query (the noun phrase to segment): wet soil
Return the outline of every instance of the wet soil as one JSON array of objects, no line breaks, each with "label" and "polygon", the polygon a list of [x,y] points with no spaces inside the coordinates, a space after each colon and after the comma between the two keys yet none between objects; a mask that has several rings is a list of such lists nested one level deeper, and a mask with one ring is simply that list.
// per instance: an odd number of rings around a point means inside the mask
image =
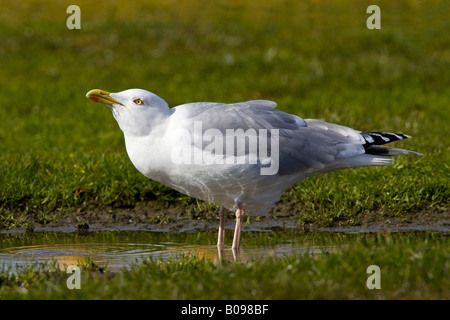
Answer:
[{"label": "wet soil", "polygon": [[[56,221],[45,224],[41,224],[34,221],[27,221],[24,227],[9,229],[0,229],[0,233],[11,233],[31,231],[39,232],[48,231],[70,232],[79,231],[93,231],[102,230],[106,231],[123,230],[150,231],[178,232],[213,229],[218,229],[218,216],[214,215],[207,218],[194,218],[186,213],[185,208],[181,207],[173,207],[165,208],[149,202],[144,205],[131,208],[102,208],[86,209],[73,212],[62,212],[58,214]],[[392,215],[388,216],[378,212],[371,212],[360,214],[355,222],[340,221],[325,225],[319,222],[309,223],[299,223],[299,214],[293,215],[287,207],[277,206],[277,210],[272,210],[267,217],[250,217],[244,222],[243,231],[255,231],[289,229],[301,229],[308,231],[351,232],[404,231],[450,231],[450,210],[430,210],[399,216]],[[234,214],[230,213],[226,229],[234,230]]]}]

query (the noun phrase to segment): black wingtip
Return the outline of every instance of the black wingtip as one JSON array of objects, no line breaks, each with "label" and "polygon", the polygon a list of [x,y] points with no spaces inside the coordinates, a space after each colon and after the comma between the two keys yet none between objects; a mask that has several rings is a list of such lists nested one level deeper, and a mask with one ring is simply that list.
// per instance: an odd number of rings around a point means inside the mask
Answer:
[{"label": "black wingtip", "polygon": [[381,145],[392,142],[396,141],[401,140],[412,138],[411,136],[404,134],[393,133],[385,132],[362,132],[361,134],[365,141],[364,147],[367,149],[371,146],[376,145]]}]

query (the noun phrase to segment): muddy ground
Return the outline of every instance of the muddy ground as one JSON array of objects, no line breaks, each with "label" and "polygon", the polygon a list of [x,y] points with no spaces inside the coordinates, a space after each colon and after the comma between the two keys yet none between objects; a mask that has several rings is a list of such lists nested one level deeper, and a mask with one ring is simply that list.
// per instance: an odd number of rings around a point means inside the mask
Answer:
[{"label": "muddy ground", "polygon": [[[144,205],[133,208],[103,208],[85,209],[74,212],[60,212],[54,221],[46,224],[38,223],[29,218],[25,226],[8,229],[0,229],[0,233],[23,232],[33,231],[37,232],[52,231],[68,232],[106,230],[140,230],[174,232],[178,232],[211,229],[218,229],[219,216],[213,215],[208,218],[194,218],[187,214],[184,207],[173,207],[165,208],[148,202]],[[398,231],[421,231],[428,230],[450,232],[450,210],[430,210],[423,212],[417,212],[400,216],[388,216],[373,212],[366,213],[359,215],[357,220],[351,223],[340,221],[325,225],[318,223],[299,223],[298,214],[292,214],[288,207],[277,205],[276,210],[272,210],[267,217],[251,217],[244,220],[243,231],[252,231],[273,230],[289,228],[296,228],[308,231],[353,232]],[[227,224],[227,229],[234,230],[234,214],[230,212]]]}]

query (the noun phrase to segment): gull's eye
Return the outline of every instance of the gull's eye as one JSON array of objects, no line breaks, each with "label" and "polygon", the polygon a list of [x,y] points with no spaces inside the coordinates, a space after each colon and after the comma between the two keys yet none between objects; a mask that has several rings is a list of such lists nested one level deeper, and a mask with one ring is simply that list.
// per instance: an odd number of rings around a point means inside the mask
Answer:
[{"label": "gull's eye", "polygon": [[143,104],[143,100],[138,98],[136,99],[134,99],[133,102],[137,105],[142,105]]}]

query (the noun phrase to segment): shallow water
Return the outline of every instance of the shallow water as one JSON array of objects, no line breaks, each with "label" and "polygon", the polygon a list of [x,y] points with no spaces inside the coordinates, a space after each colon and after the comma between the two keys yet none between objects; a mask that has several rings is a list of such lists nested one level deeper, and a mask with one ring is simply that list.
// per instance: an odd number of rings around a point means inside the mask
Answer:
[{"label": "shallow water", "polygon": [[[322,232],[306,233],[295,230],[264,232],[243,232],[242,237],[241,249],[238,256],[234,255],[229,245],[221,254],[217,251],[216,242],[217,232],[210,231],[174,233],[141,231],[96,231],[83,234],[54,232],[23,234],[0,234],[0,266],[7,266],[15,270],[21,266],[33,263],[57,263],[62,270],[71,265],[76,265],[90,260],[100,267],[106,266],[106,270],[114,272],[126,268],[130,268],[132,264],[149,257],[167,259],[183,255],[193,255],[219,263],[223,261],[240,261],[255,260],[270,256],[279,256],[297,254],[328,252],[346,247],[356,237],[365,237],[378,236],[374,234],[358,235],[346,233],[336,233]],[[232,239],[232,233],[228,232],[225,242],[231,245]]]},{"label": "shallow water", "polygon": [[[97,231],[84,234],[55,232],[27,234],[0,234],[0,265],[16,268],[31,263],[56,262],[61,269],[90,260],[100,266],[106,266],[107,271],[118,271],[124,268],[129,268],[132,264],[149,257],[167,259],[176,257],[180,255],[194,255],[201,258],[206,258],[218,263],[224,260],[236,260],[243,261],[270,256],[277,256],[317,251],[332,250],[336,245],[327,244],[320,240],[314,242],[312,238],[307,239],[298,232],[294,231],[274,232],[245,232],[242,237],[242,247],[237,257],[228,245],[222,253],[218,252],[216,245],[216,232],[209,231],[177,233],[170,233],[139,231]],[[232,239],[227,237],[225,241],[231,243]]]}]

